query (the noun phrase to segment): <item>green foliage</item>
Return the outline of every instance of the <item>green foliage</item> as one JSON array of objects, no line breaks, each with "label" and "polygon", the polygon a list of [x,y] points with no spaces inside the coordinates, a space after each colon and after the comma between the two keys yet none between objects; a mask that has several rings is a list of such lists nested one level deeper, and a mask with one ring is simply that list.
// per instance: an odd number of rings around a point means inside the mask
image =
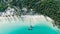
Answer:
[{"label": "green foliage", "polygon": [[51,1],[47,0],[49,1],[43,1],[37,6],[35,10],[36,10],[36,13],[38,13],[48,16],[54,20],[59,22],[58,23],[60,22],[60,9],[59,11],[60,7],[59,5],[60,3],[57,1]]},{"label": "green foliage", "polygon": [[[23,8],[21,7],[27,7],[29,9],[33,8],[31,9],[35,10],[35,13],[42,14],[46,16],[48,16],[54,20],[55,20],[56,24],[57,22],[60,23],[60,1],[50,0],[42,0],[44,1],[40,0],[7,0],[7,2],[3,2],[3,0],[0,0],[0,11],[4,11],[7,7],[9,3],[11,6],[19,7],[19,10]],[[17,9],[18,11],[18,8]]]},{"label": "green foliage", "polygon": [[7,5],[5,3],[1,2],[0,3],[0,12],[3,12],[7,7]]}]

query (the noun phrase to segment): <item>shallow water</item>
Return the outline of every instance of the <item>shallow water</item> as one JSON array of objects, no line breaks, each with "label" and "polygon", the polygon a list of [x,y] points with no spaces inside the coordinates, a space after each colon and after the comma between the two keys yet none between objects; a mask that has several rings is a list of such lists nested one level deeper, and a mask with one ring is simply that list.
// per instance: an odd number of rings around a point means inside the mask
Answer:
[{"label": "shallow water", "polygon": [[[21,19],[18,20],[17,19],[12,20],[10,17],[10,20],[8,20],[5,18],[6,20],[3,20],[1,19],[1,21],[0,21],[0,34],[60,34],[60,31],[59,30],[57,30],[52,26],[52,24],[49,22],[48,21],[41,21],[41,20],[38,20],[38,18],[36,19],[34,18],[34,20],[31,20],[31,22],[33,27],[32,30],[28,30],[30,25],[29,25],[30,23],[29,22],[30,22],[30,19],[28,18],[28,19],[25,18],[25,19],[23,19],[23,21]],[[2,21],[4,22],[2,23]],[[14,21],[14,20],[16,20]],[[28,21],[27,21],[28,20]],[[36,20],[37,20],[37,21]],[[36,22],[36,23],[35,23]]]},{"label": "shallow water", "polygon": [[12,25],[8,26],[4,27],[5,28],[0,29],[0,34],[60,34],[60,31],[54,29],[47,25],[42,24],[38,24],[34,26],[33,26],[32,30],[28,30],[29,28],[30,27],[26,25],[25,27],[22,23],[23,26],[19,26],[15,25],[11,26]]},{"label": "shallow water", "polygon": [[56,30],[55,30],[50,27],[46,25],[39,25],[41,26],[37,25],[35,26],[34,26],[32,30],[28,30],[29,27],[27,26],[21,26],[23,27],[15,26],[7,27],[2,31],[4,32],[0,32],[0,34],[60,34],[60,32]]},{"label": "shallow water", "polygon": [[28,30],[28,27],[23,27],[14,31],[13,31],[9,34],[60,34],[60,33],[49,27],[44,25],[40,25],[42,26],[35,26],[32,30]]}]

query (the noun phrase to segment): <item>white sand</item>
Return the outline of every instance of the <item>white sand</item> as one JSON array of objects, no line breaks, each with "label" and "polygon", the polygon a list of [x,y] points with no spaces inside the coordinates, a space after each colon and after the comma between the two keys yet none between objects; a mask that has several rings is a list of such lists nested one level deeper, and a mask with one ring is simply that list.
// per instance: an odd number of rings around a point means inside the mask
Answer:
[{"label": "white sand", "polygon": [[[30,26],[30,23],[33,26],[37,25],[37,24],[44,24],[47,25],[53,28],[53,24],[52,24],[53,20],[50,18],[49,17],[46,17],[42,15],[23,15],[21,17],[14,16],[14,17],[13,16],[10,16],[10,17],[0,17],[0,28],[4,28],[9,26]],[[48,19],[46,20],[46,19]],[[47,21],[47,20],[49,20]]]},{"label": "white sand", "polygon": [[[48,19],[52,24],[52,18],[51,20],[48,16],[47,18],[47,21],[46,18],[42,15],[23,15],[20,17],[15,16],[13,17],[14,16],[6,17],[0,17],[0,26],[2,26],[3,24],[3,26],[11,24],[9,25],[23,25],[21,24],[25,25],[29,25],[31,23],[33,25],[39,24],[40,21],[44,22],[42,23],[48,24],[50,23],[44,23],[46,22],[47,22]],[[39,21],[39,22],[38,23],[38,21]]]}]

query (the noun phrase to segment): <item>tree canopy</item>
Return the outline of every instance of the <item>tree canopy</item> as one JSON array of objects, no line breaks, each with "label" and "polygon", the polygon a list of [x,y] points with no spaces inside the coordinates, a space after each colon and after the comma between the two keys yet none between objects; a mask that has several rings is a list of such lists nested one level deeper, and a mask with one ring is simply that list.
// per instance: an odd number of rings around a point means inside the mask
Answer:
[{"label": "tree canopy", "polygon": [[10,4],[12,6],[19,7],[19,9],[23,9],[21,8],[25,7],[29,9],[32,9],[36,12],[34,13],[41,14],[47,16],[51,18],[56,22],[54,23],[59,23],[60,25],[60,1],[58,0],[59,1],[53,0],[0,0],[0,13],[2,11],[3,12],[9,5],[7,4]]}]

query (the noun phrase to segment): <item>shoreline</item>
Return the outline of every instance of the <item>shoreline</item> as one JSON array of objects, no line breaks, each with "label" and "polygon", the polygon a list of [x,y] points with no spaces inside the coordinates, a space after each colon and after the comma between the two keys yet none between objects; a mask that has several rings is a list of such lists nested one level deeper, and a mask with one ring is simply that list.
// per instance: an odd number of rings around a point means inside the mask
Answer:
[{"label": "shoreline", "polygon": [[[17,17],[19,16],[15,16],[5,17],[0,17],[1,22],[4,21],[6,21],[3,23],[7,22],[8,23],[10,19],[11,24],[12,23],[13,23],[21,21],[25,23],[26,22],[30,23],[30,22],[33,24],[38,24],[36,23],[41,21],[44,22],[48,21],[46,22],[52,23],[52,20],[47,21],[45,17],[46,16],[40,15],[23,15],[21,16]],[[33,22],[34,23],[32,23],[32,22]]]},{"label": "shoreline", "polygon": [[[53,26],[53,20],[48,17],[46,17],[42,15],[22,15],[22,16],[17,16],[15,15],[16,16],[0,17],[0,23],[2,27],[2,25],[6,25],[7,26],[8,24],[13,25],[13,24],[16,25],[18,23],[18,25],[21,25],[22,26],[22,24],[25,25],[29,26],[30,23],[32,26],[34,26],[39,24],[45,24],[48,25],[54,29],[56,28],[57,29],[58,28]],[[23,23],[20,23],[23,22]],[[20,21],[22,21],[20,22]],[[44,22],[46,22],[44,23]],[[9,21],[10,20],[10,21]],[[48,21],[47,20],[48,20]],[[2,22],[3,21],[3,22]],[[31,22],[31,23],[30,22]],[[33,22],[33,23],[32,23]],[[2,23],[2,24],[1,23]],[[14,24],[15,23],[15,24]]]}]

